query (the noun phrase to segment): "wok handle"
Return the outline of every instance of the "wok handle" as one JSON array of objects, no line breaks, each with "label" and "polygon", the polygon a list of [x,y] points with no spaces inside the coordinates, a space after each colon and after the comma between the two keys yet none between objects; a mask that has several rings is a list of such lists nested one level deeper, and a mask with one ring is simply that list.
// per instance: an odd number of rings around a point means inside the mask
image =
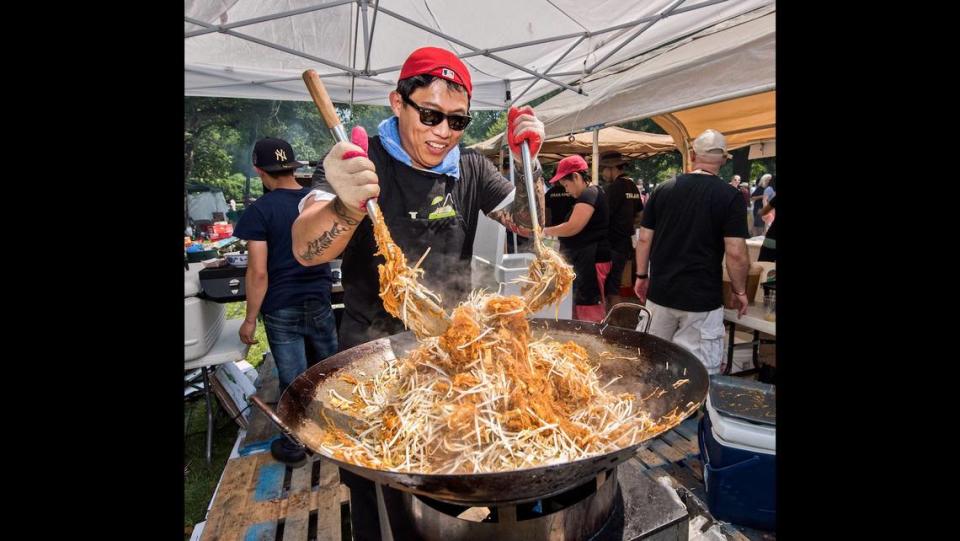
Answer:
[{"label": "wok handle", "polygon": [[[648,331],[652,321],[652,314],[646,307],[635,303],[622,302],[614,305],[600,323],[600,327],[605,327],[613,313],[619,309],[631,309],[646,312],[647,315],[646,324],[641,332],[646,334]],[[638,323],[639,321],[639,315],[638,317]]]},{"label": "wok handle", "polygon": [[294,435],[292,430],[280,419],[272,409],[257,396],[254,395],[250,397],[251,402],[263,411],[271,422],[272,422],[289,438],[294,442],[302,446],[306,449],[309,449]]}]

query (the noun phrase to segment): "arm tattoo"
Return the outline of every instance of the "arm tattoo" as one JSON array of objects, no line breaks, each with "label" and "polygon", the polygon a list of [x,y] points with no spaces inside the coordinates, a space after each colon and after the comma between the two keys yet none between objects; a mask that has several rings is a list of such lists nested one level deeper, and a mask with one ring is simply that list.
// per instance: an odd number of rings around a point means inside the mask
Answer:
[{"label": "arm tattoo", "polygon": [[[521,173],[518,177],[516,183],[516,190],[514,200],[510,207],[511,220],[518,225],[530,229],[532,228],[532,221],[529,209],[529,197]],[[542,170],[536,169],[534,172],[534,186],[535,192],[538,223],[542,227],[545,222],[543,207],[544,192],[541,180]]]},{"label": "arm tattoo", "polygon": [[333,200],[333,208],[336,215],[348,226],[355,226],[359,224],[360,220],[354,219],[349,216],[345,207],[342,202],[338,197]]},{"label": "arm tattoo", "polygon": [[324,253],[340,235],[352,229],[358,225],[361,221],[349,217],[342,203],[338,198],[333,199],[333,210],[337,217],[344,223],[342,224],[335,219],[329,231],[323,233],[319,237],[308,243],[306,251],[301,254],[301,258],[305,260],[310,260],[319,255]]},{"label": "arm tattoo", "polygon": [[[490,213],[488,217],[501,223],[509,229],[514,224],[532,230],[532,222],[529,209],[528,196],[522,172],[517,171],[514,200],[509,207]],[[542,170],[537,163],[534,167],[534,185],[536,196],[538,222],[541,227],[545,224],[544,205],[544,189],[542,181]]]}]

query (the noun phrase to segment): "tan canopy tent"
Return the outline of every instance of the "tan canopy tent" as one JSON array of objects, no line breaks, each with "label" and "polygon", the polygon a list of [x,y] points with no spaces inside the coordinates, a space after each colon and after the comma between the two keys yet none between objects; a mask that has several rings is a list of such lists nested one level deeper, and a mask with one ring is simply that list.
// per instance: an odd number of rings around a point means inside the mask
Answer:
[{"label": "tan canopy tent", "polygon": [[[677,150],[672,136],[630,130],[618,127],[609,127],[599,130],[598,150],[600,154],[616,151],[631,159],[640,159],[661,153]],[[593,132],[583,132],[573,136],[573,142],[568,135],[546,140],[541,149],[539,157],[542,163],[558,161],[564,157],[575,154],[584,156],[591,155],[593,151]],[[497,156],[503,143],[503,133],[469,147],[489,156]]]},{"label": "tan canopy tent", "polygon": [[749,151],[748,159],[752,160],[756,159],[773,157],[776,156],[776,144],[775,140],[771,140],[753,144],[752,144]]},{"label": "tan canopy tent", "polygon": [[[708,128],[716,129],[725,135],[729,151],[763,141],[770,144],[776,138],[775,90],[762,93],[661,115],[653,116],[653,120],[672,136],[684,159],[685,167],[688,161],[690,146],[694,138]],[[750,153],[756,157],[766,157],[762,154],[757,156],[754,151]]]}]

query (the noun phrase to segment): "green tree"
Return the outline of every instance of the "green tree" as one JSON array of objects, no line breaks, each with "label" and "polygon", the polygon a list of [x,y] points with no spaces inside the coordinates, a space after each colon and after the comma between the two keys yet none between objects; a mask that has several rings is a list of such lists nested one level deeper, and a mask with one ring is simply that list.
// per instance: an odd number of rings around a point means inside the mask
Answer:
[{"label": "green tree", "polygon": [[486,140],[494,136],[502,134],[505,132],[507,124],[507,114],[502,114],[499,118],[488,126],[486,131],[480,140]]},{"label": "green tree", "polygon": [[506,124],[506,115],[504,110],[480,110],[471,112],[473,119],[465,131],[461,143],[465,146],[469,146],[487,139],[490,135],[491,128],[498,125],[501,134]]},{"label": "green tree", "polygon": [[674,151],[655,155],[644,159],[631,161],[625,168],[625,174],[644,186],[648,191],[653,186],[676,176],[681,171],[682,161],[679,152]]},{"label": "green tree", "polygon": [[233,158],[230,153],[231,149],[240,143],[240,135],[237,129],[230,126],[213,125],[201,131],[192,141],[194,153],[191,176],[195,181],[202,183],[209,183],[227,177],[233,170]]},{"label": "green tree", "polygon": [[[234,173],[224,177],[211,180],[203,183],[204,184],[221,189],[226,200],[233,199],[238,202],[242,202],[247,178],[241,173]],[[257,178],[251,180],[251,194],[255,186],[260,188],[259,191],[262,195],[262,182]],[[256,193],[252,196],[256,197]]]},{"label": "green tree", "polygon": [[756,181],[764,174],[769,173],[775,176],[776,174],[776,157],[771,157],[769,158],[764,158],[751,161],[750,179],[752,183]]}]

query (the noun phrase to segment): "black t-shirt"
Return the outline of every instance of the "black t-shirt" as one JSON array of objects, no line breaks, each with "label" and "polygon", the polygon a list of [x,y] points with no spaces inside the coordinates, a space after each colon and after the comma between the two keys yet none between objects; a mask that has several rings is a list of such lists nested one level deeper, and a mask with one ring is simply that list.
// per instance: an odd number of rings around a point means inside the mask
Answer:
[{"label": "black t-shirt", "polygon": [[[369,139],[368,157],[375,164],[381,190],[378,202],[391,235],[413,267],[429,246],[430,252],[420,265],[425,271],[421,283],[442,297],[444,307],[449,311],[462,301],[471,288],[471,259],[479,212],[487,214],[499,206],[515,187],[484,156],[473,150],[461,148],[460,179],[411,167],[391,158],[376,136]],[[383,257],[372,255],[377,251],[370,219],[364,218],[341,255],[345,310],[340,330],[341,349],[403,331],[402,322],[386,313],[379,297],[379,277],[377,265],[385,263]],[[335,193],[324,177],[322,167],[318,167],[314,175],[314,187],[330,193]]]},{"label": "black t-shirt", "polygon": [[[758,217],[763,205],[762,198],[753,201],[753,214]],[[762,196],[765,188],[758,183],[752,193],[750,197]]]},{"label": "black t-shirt", "polygon": [[568,237],[560,237],[561,250],[569,252],[578,250],[588,245],[597,244],[597,261],[610,261],[609,252],[610,247],[607,234],[608,230],[609,214],[606,197],[601,188],[595,185],[588,185],[574,203],[584,203],[594,207],[594,211],[586,225],[578,234]]},{"label": "black t-shirt", "polygon": [[[777,220],[775,219],[770,225],[767,231],[760,251],[758,255],[758,261],[765,261],[776,262],[776,228]],[[776,206],[776,195],[767,202],[774,210]]]},{"label": "black t-shirt", "polygon": [[635,232],[634,223],[635,215],[644,209],[637,186],[629,177],[621,176],[612,182],[605,184],[603,188],[606,193],[610,216],[608,236],[611,248],[621,253],[628,253],[631,247],[631,238]]},{"label": "black t-shirt", "polygon": [[560,183],[556,182],[545,194],[545,205],[550,211],[550,220],[546,222],[546,226],[551,226],[560,224],[565,222],[573,208],[575,201],[572,194],[568,193]]},{"label": "black t-shirt", "polygon": [[650,283],[648,298],[658,304],[683,311],[700,312],[714,310],[722,305],[722,262],[725,250],[724,237],[748,237],[745,202],[739,192],[717,176],[706,174],[684,174],[657,187],[648,200],[642,220],[643,227],[654,231],[650,257]]},{"label": "black t-shirt", "polygon": [[298,190],[284,189],[275,189],[256,200],[240,217],[235,227],[234,236],[246,240],[267,241],[267,259],[268,286],[261,308],[261,313],[270,313],[281,308],[298,305],[307,300],[320,300],[329,302],[332,278],[328,264],[307,267],[302,265],[294,258],[292,246],[292,226],[298,215],[298,204],[310,191],[306,188]]}]

